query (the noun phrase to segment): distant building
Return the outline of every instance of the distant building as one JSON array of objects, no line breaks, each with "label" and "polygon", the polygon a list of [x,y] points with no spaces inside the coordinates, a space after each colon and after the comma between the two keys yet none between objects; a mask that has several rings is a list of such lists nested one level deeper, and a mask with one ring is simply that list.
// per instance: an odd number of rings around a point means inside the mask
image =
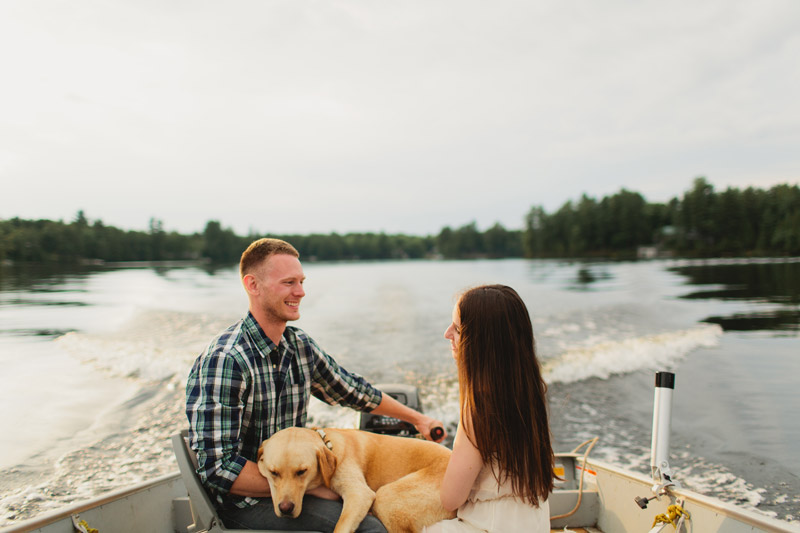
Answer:
[{"label": "distant building", "polygon": [[642,259],[653,259],[658,257],[659,251],[656,246],[639,246],[637,249],[637,258]]},{"label": "distant building", "polygon": [[673,255],[671,251],[663,249],[661,246],[657,245],[652,246],[639,246],[637,249],[637,258],[642,259],[651,259],[671,257]]}]

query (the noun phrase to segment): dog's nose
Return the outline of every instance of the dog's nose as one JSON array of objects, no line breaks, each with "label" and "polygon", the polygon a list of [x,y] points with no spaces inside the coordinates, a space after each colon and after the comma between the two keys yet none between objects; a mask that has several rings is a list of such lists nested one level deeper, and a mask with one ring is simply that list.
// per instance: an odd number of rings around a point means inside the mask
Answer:
[{"label": "dog's nose", "polygon": [[293,511],[295,506],[293,502],[288,501],[284,501],[279,504],[279,508],[283,515],[290,515]]}]

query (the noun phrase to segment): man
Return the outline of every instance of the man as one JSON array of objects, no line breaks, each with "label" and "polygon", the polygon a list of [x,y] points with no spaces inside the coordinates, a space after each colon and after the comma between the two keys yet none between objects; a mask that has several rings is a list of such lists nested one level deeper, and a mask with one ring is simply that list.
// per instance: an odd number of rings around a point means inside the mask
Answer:
[{"label": "man", "polygon": [[[191,445],[198,455],[198,474],[217,505],[221,518],[227,527],[332,531],[341,511],[341,503],[337,495],[323,486],[306,494],[301,516],[296,519],[277,517],[274,512],[267,480],[259,473],[255,460],[260,443],[282,428],[305,425],[310,394],[323,401],[401,419],[413,424],[423,436],[430,439],[430,429],[444,424],[407,407],[376,389],[363,378],[342,368],[303,331],[286,323],[300,318],[299,305],[305,294],[303,287],[305,278],[297,250],[288,243],[277,239],[261,239],[252,243],[241,256],[240,275],[249,300],[249,314],[216,338],[194,363],[187,382],[187,412]],[[386,531],[376,518],[367,516],[358,531]]]}]

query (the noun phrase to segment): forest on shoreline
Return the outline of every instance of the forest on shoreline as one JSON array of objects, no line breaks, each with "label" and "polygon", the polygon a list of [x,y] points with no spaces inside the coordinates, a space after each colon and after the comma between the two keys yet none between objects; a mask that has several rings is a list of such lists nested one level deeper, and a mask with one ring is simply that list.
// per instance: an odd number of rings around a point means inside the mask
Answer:
[{"label": "forest on shoreline", "polygon": [[716,257],[721,256],[783,256],[800,255],[800,186],[784,184],[767,189],[729,189],[719,192],[703,177],[695,179],[691,189],[666,203],[648,203],[641,194],[625,190],[598,200],[584,195],[577,201],[568,201],[551,214],[535,205],[525,217],[522,230],[507,229],[498,223],[484,231],[479,230],[475,222],[456,228],[445,227],[436,235],[420,236],[378,233],[283,235],[266,233],[241,236],[215,220],[208,221],[202,233],[184,234],[164,231],[161,220],[150,219],[148,231],[128,231],[106,225],[100,220],[90,221],[81,210],[71,222],[44,220],[0,219],[0,263],[53,262],[203,261],[222,264],[238,262],[241,252],[255,239],[266,236],[282,238],[295,245],[304,260],[315,261],[444,258],[450,259],[519,257],[538,258],[602,258],[619,259],[660,256]]}]

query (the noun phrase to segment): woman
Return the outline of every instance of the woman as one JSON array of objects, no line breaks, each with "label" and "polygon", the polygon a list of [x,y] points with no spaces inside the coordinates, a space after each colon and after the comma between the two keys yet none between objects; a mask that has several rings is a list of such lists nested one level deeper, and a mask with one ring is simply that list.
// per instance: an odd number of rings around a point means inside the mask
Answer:
[{"label": "woman", "polygon": [[546,388],[535,353],[533,331],[527,308],[517,293],[508,286],[490,285],[471,289],[460,297],[453,311],[453,321],[445,333],[457,363],[460,389],[460,418],[452,453],[441,487],[442,505],[449,510],[458,509],[457,519],[440,522],[425,529],[427,533],[466,531],[550,531],[548,497],[553,488],[554,457],[551,446],[546,403]]}]

